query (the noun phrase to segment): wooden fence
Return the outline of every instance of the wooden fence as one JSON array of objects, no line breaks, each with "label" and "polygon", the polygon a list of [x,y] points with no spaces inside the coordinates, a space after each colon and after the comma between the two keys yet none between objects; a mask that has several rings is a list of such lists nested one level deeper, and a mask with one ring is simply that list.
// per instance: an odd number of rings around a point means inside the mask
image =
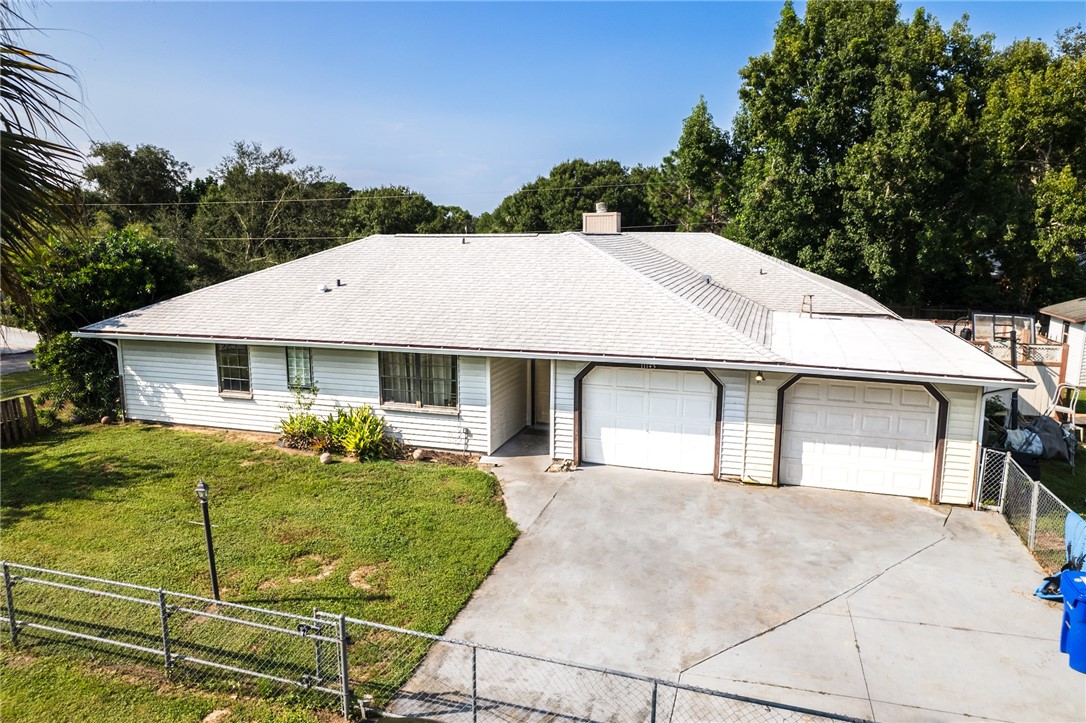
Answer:
[{"label": "wooden fence", "polygon": [[33,401],[31,395],[25,395],[0,402],[0,442],[5,445],[35,436],[39,431],[39,426]]}]

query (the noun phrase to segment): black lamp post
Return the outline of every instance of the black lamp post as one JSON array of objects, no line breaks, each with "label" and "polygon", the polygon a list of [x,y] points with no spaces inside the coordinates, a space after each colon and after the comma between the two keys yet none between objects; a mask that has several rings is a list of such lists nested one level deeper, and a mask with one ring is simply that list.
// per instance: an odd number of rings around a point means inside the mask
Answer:
[{"label": "black lamp post", "polygon": [[214,600],[220,600],[219,588],[218,583],[211,528],[208,509],[208,500],[209,486],[201,477],[195,489],[201,505],[208,557],[209,563]]}]

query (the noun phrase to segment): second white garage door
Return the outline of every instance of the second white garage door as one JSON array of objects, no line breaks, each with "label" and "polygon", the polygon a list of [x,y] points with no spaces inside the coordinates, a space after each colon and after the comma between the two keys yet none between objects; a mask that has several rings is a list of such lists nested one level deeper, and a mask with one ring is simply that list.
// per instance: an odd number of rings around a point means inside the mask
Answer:
[{"label": "second white garage door", "polygon": [[703,372],[615,367],[596,367],[582,381],[582,429],[583,457],[586,462],[668,471],[708,474],[713,473],[717,387]]},{"label": "second white garage door", "polygon": [[803,379],[785,391],[780,470],[780,483],[919,497],[930,496],[934,463],[938,404],[922,386],[811,379]]}]

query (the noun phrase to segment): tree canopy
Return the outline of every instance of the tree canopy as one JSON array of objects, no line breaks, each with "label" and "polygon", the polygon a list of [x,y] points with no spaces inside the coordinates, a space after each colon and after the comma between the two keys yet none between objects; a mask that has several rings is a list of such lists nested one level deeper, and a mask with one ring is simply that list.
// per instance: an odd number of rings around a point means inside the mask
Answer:
[{"label": "tree canopy", "polygon": [[188,270],[177,260],[172,244],[157,239],[148,227],[140,225],[95,236],[64,236],[51,239],[52,252],[23,273],[31,296],[15,310],[42,337],[36,349],[36,364],[53,378],[52,392],[60,400],[73,402],[78,410],[93,416],[115,413],[118,400],[117,363],[112,349],[100,341],[74,338],[71,333],[82,326],[186,292]]},{"label": "tree canopy", "polygon": [[735,122],[735,140],[741,156],[738,229],[740,239],[761,250],[860,288],[892,303],[954,305],[996,303],[1026,308],[1067,294],[1082,278],[1073,258],[1084,250],[1080,208],[1082,143],[1086,137],[1083,69],[1073,38],[1054,54],[1042,43],[1022,41],[997,54],[988,35],[973,36],[963,20],[946,31],[922,9],[905,21],[891,0],[860,3],[826,0],[810,2],[802,19],[787,2],[775,32],[773,50],[754,58],[742,71],[741,106]]},{"label": "tree canopy", "polygon": [[476,228],[482,233],[505,232],[558,232],[581,229],[582,213],[593,211],[597,202],[605,202],[610,209],[622,212],[623,228],[652,226],[655,220],[649,208],[647,187],[656,170],[638,166],[630,169],[613,160],[587,161],[582,159],[573,159],[554,166],[548,174],[522,186],[520,190],[505,198],[494,211],[480,215]]},{"label": "tree canopy", "polygon": [[703,96],[684,122],[677,148],[663,159],[659,173],[652,175],[648,188],[648,200],[651,211],[660,222],[674,224],[678,230],[722,232],[733,218],[736,198],[739,157],[731,143],[729,135],[715,124]]},{"label": "tree canopy", "polygon": [[98,163],[89,163],[84,168],[83,177],[95,186],[98,193],[95,197],[96,201],[110,205],[110,210],[114,215],[114,225],[121,226],[135,222],[149,222],[168,205],[178,201],[181,188],[186,182],[191,167],[186,163],[176,160],[167,149],[147,144],[139,144],[134,151],[121,142],[96,142],[91,145],[90,156],[98,159]]}]

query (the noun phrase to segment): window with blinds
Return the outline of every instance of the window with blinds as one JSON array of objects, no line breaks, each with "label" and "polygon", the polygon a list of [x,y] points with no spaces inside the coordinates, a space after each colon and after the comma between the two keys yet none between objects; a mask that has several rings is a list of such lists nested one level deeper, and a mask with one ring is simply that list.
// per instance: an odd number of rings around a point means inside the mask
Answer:
[{"label": "window with blinds", "polygon": [[379,352],[382,403],[396,403],[423,406],[455,408],[457,404],[457,357],[452,355],[441,355],[395,352]]}]

